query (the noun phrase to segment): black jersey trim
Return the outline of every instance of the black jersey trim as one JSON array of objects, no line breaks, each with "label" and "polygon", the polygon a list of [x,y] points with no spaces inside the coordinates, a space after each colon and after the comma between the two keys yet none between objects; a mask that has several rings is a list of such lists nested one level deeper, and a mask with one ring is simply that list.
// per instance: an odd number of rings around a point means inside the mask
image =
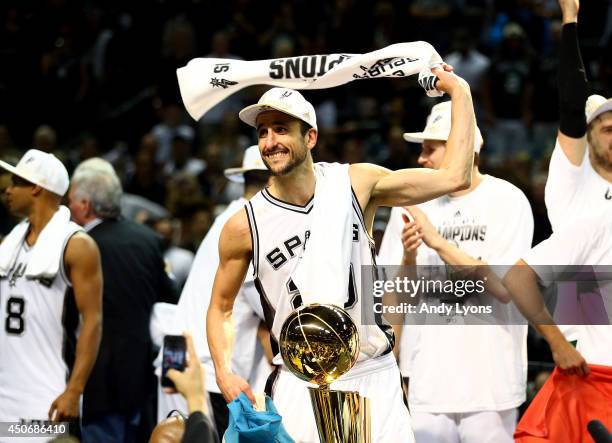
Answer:
[{"label": "black jersey trim", "polygon": [[79,311],[76,302],[73,288],[65,288],[61,322],[63,335],[62,342],[62,350],[61,352],[62,358],[68,369],[67,382],[71,374],[76,357],[77,334],[76,334],[80,321]]},{"label": "black jersey trim", "polygon": [[366,226],[363,213],[358,200],[354,191],[352,187],[351,188],[352,198],[352,202],[353,208],[355,212],[366,235],[366,237],[371,245],[375,245],[375,241],[371,236]]},{"label": "black jersey trim", "polygon": [[264,392],[271,398],[273,399],[276,381],[278,380],[280,372],[280,365],[276,365],[274,369],[267,379],[265,386]]},{"label": "black jersey trim", "polygon": [[78,230],[67,236],[62,246],[62,253],[60,263],[59,272],[62,278],[69,288],[71,288],[72,284],[67,274],[65,267],[64,256],[65,256],[66,248],[70,239],[76,234],[84,231]]},{"label": "black jersey trim", "polygon": [[260,296],[260,301],[262,306],[264,317],[264,321],[268,330],[270,333],[270,341],[273,355],[279,354],[279,348],[278,343],[271,332],[275,317],[276,313],[267,295],[259,278],[257,276],[254,280],[255,287],[257,291]]},{"label": "black jersey trim", "polygon": [[256,222],[252,205],[250,201],[245,204],[245,209],[249,225],[253,252],[252,255],[253,270],[253,274],[256,278],[258,274],[259,250],[259,236]]},{"label": "black jersey trim", "polygon": [[303,214],[309,214],[313,207],[314,194],[304,206],[296,205],[283,201],[275,197],[270,194],[267,188],[264,188],[261,192],[263,197],[270,203],[281,208],[295,212]]}]

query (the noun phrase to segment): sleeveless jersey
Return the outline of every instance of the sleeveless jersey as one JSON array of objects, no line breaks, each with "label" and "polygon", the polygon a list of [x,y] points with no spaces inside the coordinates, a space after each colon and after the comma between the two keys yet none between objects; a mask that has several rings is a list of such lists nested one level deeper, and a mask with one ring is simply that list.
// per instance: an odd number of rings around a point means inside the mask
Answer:
[{"label": "sleeveless jersey", "polygon": [[[302,304],[298,289],[290,278],[303,248],[309,236],[312,219],[313,199],[303,206],[286,203],[272,196],[267,189],[263,189],[250,200],[245,207],[250,226],[253,249],[253,268],[255,284],[260,296],[266,324],[271,333],[273,353],[278,354],[278,344],[279,326],[290,313]],[[361,316],[361,265],[375,265],[375,253],[374,242],[367,231],[360,206],[353,192],[352,194],[352,246],[349,281],[344,306],[358,327],[360,336],[360,351],[359,360],[376,357],[390,352],[393,345],[393,332],[388,324],[370,326],[362,325]],[[277,354],[275,362],[281,363]],[[289,297],[282,297],[282,293],[289,294]]]},{"label": "sleeveless jersey", "polygon": [[[67,345],[69,337],[64,325],[68,320],[68,307],[66,295],[71,286],[65,272],[62,259],[59,272],[54,278],[44,279],[30,279],[25,276],[25,269],[32,255],[33,247],[29,247],[24,240],[21,246],[14,264],[6,277],[0,280],[0,381],[0,421],[28,421],[46,420],[51,403],[65,390],[69,370],[66,360],[69,350]],[[64,249],[70,237],[81,228],[70,222],[65,232]],[[76,326],[77,319],[72,317]]]}]

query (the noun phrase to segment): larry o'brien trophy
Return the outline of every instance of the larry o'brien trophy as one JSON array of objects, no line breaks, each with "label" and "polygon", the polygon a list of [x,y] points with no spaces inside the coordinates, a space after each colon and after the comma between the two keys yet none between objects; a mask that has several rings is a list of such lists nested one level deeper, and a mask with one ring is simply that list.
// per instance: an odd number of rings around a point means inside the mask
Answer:
[{"label": "larry o'brien trophy", "polygon": [[311,400],[321,443],[371,443],[370,409],[369,400],[360,396],[358,392],[330,390],[329,385],[352,368],[357,359],[359,351],[359,337],[357,328],[347,312],[335,305],[321,304],[309,304],[292,312],[282,326],[280,337],[280,349],[283,360],[288,369],[299,378],[319,386],[318,388],[309,388]]}]

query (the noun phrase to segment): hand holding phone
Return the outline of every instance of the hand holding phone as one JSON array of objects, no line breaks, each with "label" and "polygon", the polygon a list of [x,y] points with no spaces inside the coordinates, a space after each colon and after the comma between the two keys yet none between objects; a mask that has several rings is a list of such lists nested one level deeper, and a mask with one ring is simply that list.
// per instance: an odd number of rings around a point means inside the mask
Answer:
[{"label": "hand holding phone", "polygon": [[164,337],[162,358],[162,371],[161,386],[167,388],[176,389],[174,383],[167,376],[167,371],[170,369],[174,369],[183,372],[186,366],[186,344],[185,337],[181,335],[167,335]]}]

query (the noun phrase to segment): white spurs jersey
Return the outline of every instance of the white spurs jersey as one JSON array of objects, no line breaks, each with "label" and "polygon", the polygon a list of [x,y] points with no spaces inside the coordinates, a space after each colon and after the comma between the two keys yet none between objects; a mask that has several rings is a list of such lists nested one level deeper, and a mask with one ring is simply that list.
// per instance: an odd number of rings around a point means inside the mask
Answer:
[{"label": "white spurs jersey", "polygon": [[[71,285],[64,271],[63,260],[59,272],[54,278],[44,279],[33,279],[25,277],[25,271],[35,246],[30,247],[23,241],[14,264],[6,277],[0,279],[0,381],[0,422],[31,421],[46,420],[51,403],[65,390],[69,371],[66,359],[71,357],[70,353],[69,340],[74,340],[74,330],[78,321],[78,315],[75,304],[70,304],[66,296]],[[72,235],[81,228],[71,222],[65,232],[64,248]],[[70,336],[67,328],[69,321],[74,328]]]},{"label": "white spurs jersey", "polygon": [[[298,206],[281,201],[270,194],[268,190],[264,189],[255,195],[245,206],[250,226],[253,246],[253,261],[255,285],[260,295],[266,324],[271,333],[273,351],[277,356],[274,363],[279,363],[277,339],[279,332],[272,328],[278,315],[283,321],[291,312],[302,304],[299,292],[290,278],[306,241],[309,237],[312,220],[313,198],[304,206]],[[352,245],[349,282],[344,307],[354,320],[359,329],[360,339],[360,360],[379,356],[391,352],[393,341],[392,329],[387,323],[376,326],[363,326],[361,319],[361,265],[375,265],[375,255],[374,242],[366,229],[361,209],[353,192],[352,195],[353,219],[352,226]],[[289,300],[283,299],[282,293],[290,294]],[[339,246],[330,245],[330,249]],[[287,291],[282,291],[286,284]],[[276,324],[283,324],[277,319]]]}]

